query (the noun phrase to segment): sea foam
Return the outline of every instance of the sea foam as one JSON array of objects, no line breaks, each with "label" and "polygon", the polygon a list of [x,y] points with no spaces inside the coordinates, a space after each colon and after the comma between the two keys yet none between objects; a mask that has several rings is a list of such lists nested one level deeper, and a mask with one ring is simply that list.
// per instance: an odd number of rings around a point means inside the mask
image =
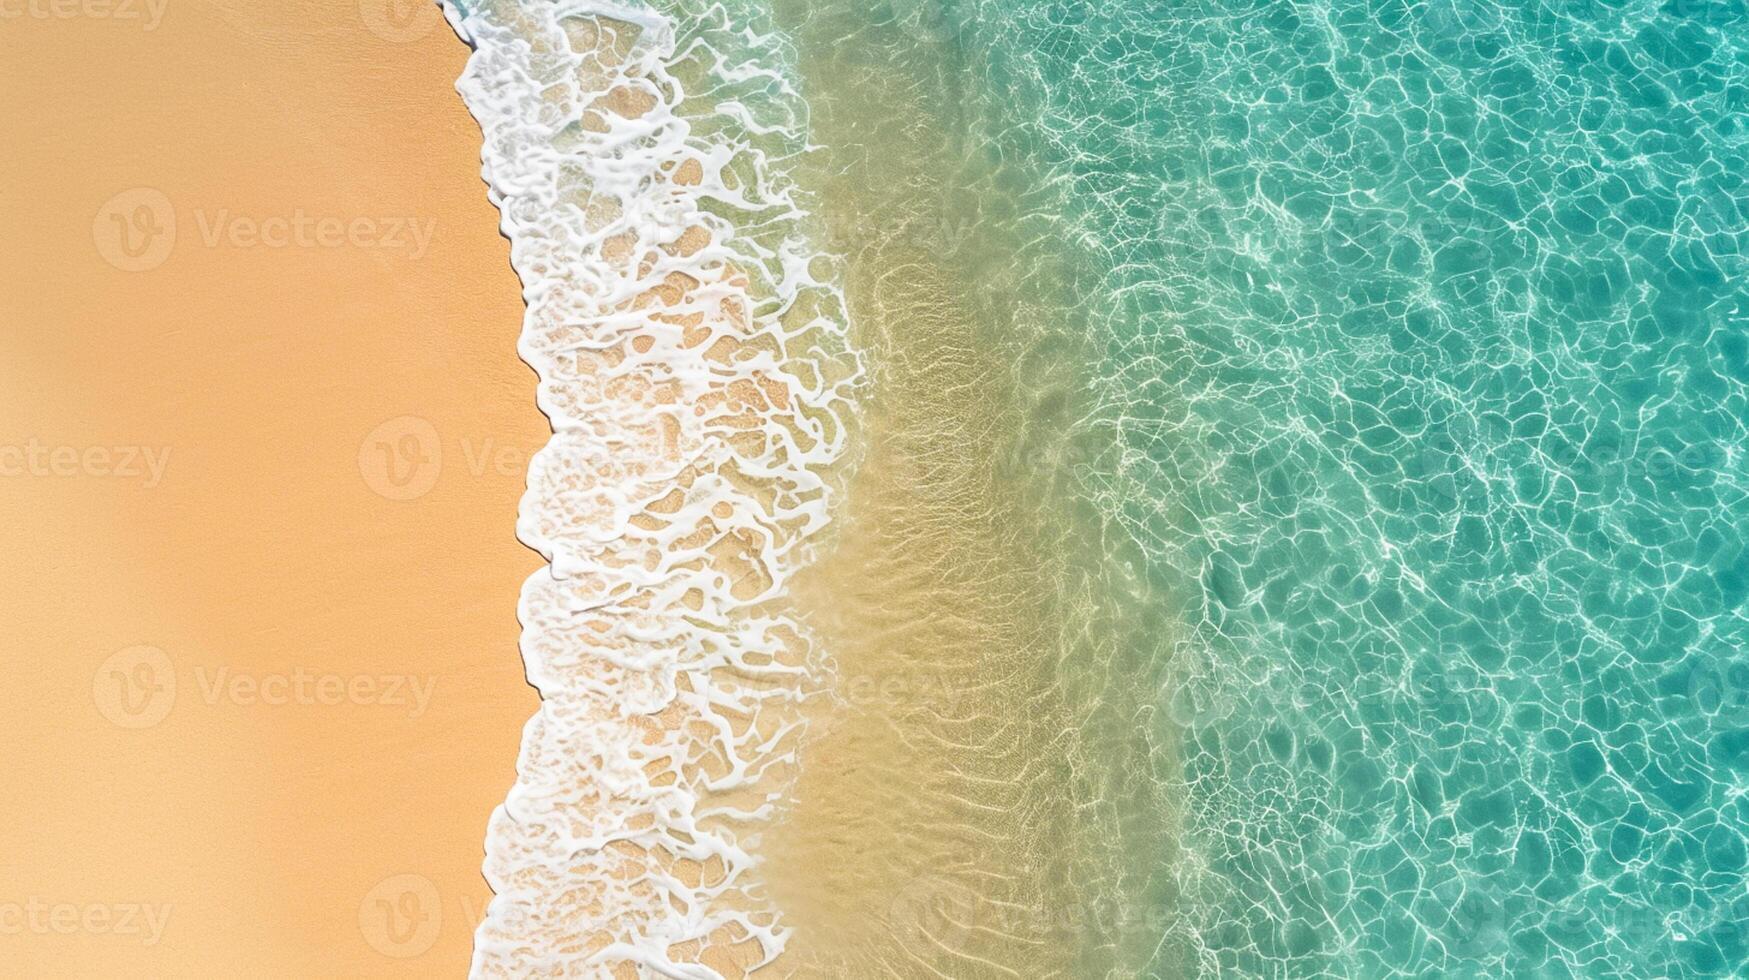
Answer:
[{"label": "sea foam", "polygon": [[531,462],[518,535],[551,562],[527,581],[520,603],[523,660],[543,703],[525,729],[515,786],[491,819],[484,872],[496,894],[477,933],[472,975],[735,977],[776,959],[789,933],[758,882],[757,848],[782,804],[805,726],[801,702],[826,688],[826,659],[778,600],[829,519],[835,466],[844,453],[859,363],[845,341],[846,317],[835,264],[817,251],[791,165],[805,149],[806,110],[783,67],[782,45],[713,9],[681,23],[645,6],[593,1],[447,3],[449,22],[474,51],[457,86],[484,133],[483,169],[528,305],[519,351],[539,375],[538,400],[555,433]]}]

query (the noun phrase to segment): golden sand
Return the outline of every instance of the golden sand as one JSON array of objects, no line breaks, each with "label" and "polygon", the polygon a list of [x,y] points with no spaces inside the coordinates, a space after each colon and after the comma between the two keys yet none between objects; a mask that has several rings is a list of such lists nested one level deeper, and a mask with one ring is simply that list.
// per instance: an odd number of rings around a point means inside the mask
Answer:
[{"label": "golden sand", "polygon": [[466,971],[473,925],[489,895],[479,871],[486,819],[511,782],[520,726],[536,707],[515,651],[517,587],[540,560],[512,537],[527,455],[546,440],[531,373],[514,355],[523,306],[478,173],[479,132],[452,88],[467,53],[432,10],[403,19],[391,4],[167,2],[153,23],[98,4],[4,19],[0,234],[0,592],[5,620],[0,736],[11,772],[0,814],[0,960],[16,976],[434,976]]},{"label": "golden sand", "polygon": [[[523,306],[477,172],[480,134],[451,87],[467,52],[434,17],[402,19],[395,4],[176,5],[152,26],[94,15],[5,21],[8,152],[0,156],[0,276],[0,518],[11,531],[0,569],[7,619],[4,746],[17,774],[0,809],[0,961],[26,975],[434,976],[463,973],[488,893],[478,871],[487,816],[509,787],[521,726],[536,707],[516,657],[515,591],[540,561],[511,536],[527,456],[548,434],[531,401],[535,378],[513,355]],[[1100,914],[1079,880],[1111,855],[1084,840],[1090,821],[1055,786],[1107,807],[1095,746],[1053,666],[1077,638],[1057,633],[1082,615],[1067,554],[1081,547],[1061,517],[1035,508],[1000,462],[1073,379],[1017,377],[968,300],[981,273],[942,262],[935,241],[867,241],[850,268],[858,337],[881,366],[862,425],[868,451],[843,503],[835,550],[798,584],[795,604],[836,662],[834,699],[821,699],[784,823],[766,840],[764,876],[796,935],[779,975],[1103,975],[1116,954],[1071,948],[1083,926],[1040,911]],[[847,167],[831,182],[832,222],[860,242],[887,214],[930,197],[930,125],[881,134],[888,169]],[[872,91],[863,73],[807,64],[822,87],[819,141],[854,148],[856,100]],[[743,936],[724,933],[672,952],[733,974],[751,956]],[[783,413],[775,392],[726,391],[722,409]],[[722,870],[679,860],[666,866],[685,881]],[[634,524],[651,533],[670,519],[655,505]],[[893,75],[886,107],[917,96]],[[674,171],[676,185],[701,178],[690,162]]]}]

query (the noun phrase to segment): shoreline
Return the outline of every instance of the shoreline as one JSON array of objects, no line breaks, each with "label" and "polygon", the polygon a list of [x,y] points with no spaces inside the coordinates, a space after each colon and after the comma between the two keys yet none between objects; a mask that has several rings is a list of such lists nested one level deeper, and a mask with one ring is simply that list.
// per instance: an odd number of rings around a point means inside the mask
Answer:
[{"label": "shoreline", "polygon": [[[790,935],[759,883],[759,840],[796,767],[800,703],[820,680],[819,654],[805,629],[773,604],[829,519],[830,472],[843,449],[854,358],[842,349],[842,310],[835,287],[808,267],[803,214],[777,161],[799,137],[716,107],[713,85],[776,73],[735,48],[736,26],[722,23],[721,52],[695,41],[712,24],[684,24],[685,42],[666,17],[513,11],[451,17],[474,51],[459,87],[483,128],[485,168],[529,302],[519,350],[540,376],[539,402],[555,433],[533,460],[517,532],[551,562],[526,583],[520,607],[523,657],[543,704],[526,729],[515,786],[492,820],[485,871],[497,894],[478,933],[476,976],[587,969],[629,976],[640,968],[737,977],[777,959]],[[746,65],[705,64],[702,55],[750,58]],[[741,111],[782,113],[783,106],[739,103]],[[734,224],[713,210],[722,206],[749,214]]]}]

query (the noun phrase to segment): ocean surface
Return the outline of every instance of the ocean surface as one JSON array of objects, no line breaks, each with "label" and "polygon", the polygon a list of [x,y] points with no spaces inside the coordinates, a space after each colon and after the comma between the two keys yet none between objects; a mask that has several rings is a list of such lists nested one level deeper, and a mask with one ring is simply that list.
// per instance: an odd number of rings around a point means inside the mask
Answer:
[{"label": "ocean surface", "polygon": [[[552,79],[508,69],[463,83],[476,117],[532,120],[486,156],[496,196],[531,202],[511,234],[535,319],[549,281],[609,260],[615,213],[568,251],[536,183],[573,172],[603,184],[650,165],[615,191],[627,211],[647,194],[659,244],[701,216],[739,269],[773,346],[734,370],[672,349],[702,393],[723,377],[784,377],[792,397],[758,424],[807,436],[749,448],[702,423],[694,442],[722,483],[681,513],[723,502],[767,553],[759,589],[719,588],[694,565],[661,566],[706,594],[707,622],[642,601],[596,702],[743,716],[769,698],[784,719],[726,752],[772,777],[732,826],[693,821],[726,789],[684,734],[662,743],[676,779],[628,797],[621,829],[561,838],[573,855],[665,827],[675,853],[711,844],[733,872],[721,888],[684,883],[666,859],[624,907],[582,904],[556,933],[528,924],[576,882],[559,873],[498,903],[483,930],[508,963],[709,978],[752,967],[798,976],[1713,977],[1749,971],[1749,402],[1749,9],[1735,0],[1376,3],[957,0],[663,0],[654,4],[498,2],[449,7],[481,58],[515,50],[516,31],[571,38]],[[620,50],[676,97],[663,133],[628,119],[566,143],[595,93],[551,94],[604,23],[642,25]],[[626,516],[692,477],[646,469],[587,547],[649,531]],[[687,190],[681,220],[659,174],[669,151],[717,159],[740,177]],[[681,601],[685,590],[601,558],[631,594]],[[748,663],[793,667],[713,699],[711,685]],[[742,639],[690,661],[688,628]],[[587,675],[592,638],[553,634]],[[513,802],[493,825],[499,843],[521,822]],[[700,955],[717,945],[756,944],[738,960]],[[551,805],[584,809],[585,799],[548,785]],[[626,283],[666,273],[631,262]]]}]

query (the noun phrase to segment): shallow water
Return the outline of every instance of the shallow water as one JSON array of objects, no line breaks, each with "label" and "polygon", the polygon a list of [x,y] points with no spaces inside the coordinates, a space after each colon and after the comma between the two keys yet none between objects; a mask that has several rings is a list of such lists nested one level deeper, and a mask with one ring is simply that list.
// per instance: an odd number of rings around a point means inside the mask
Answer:
[{"label": "shallow water", "polygon": [[1749,310],[1744,291],[1749,14],[1731,3],[1370,3],[780,2],[661,5],[684,35],[778,71],[785,83],[710,95],[797,108],[781,162],[848,311],[848,342],[864,363],[845,461],[829,484],[834,522],[780,604],[817,639],[821,665],[787,802],[757,842],[759,897],[794,931],[774,971],[843,976],[1716,976],[1742,969],[1749,951],[1744,775],[1749,768],[1749,556],[1743,534]]},{"label": "shallow water", "polygon": [[1743,964],[1749,913],[1744,887],[1745,659],[1744,429],[1749,313],[1743,293],[1746,30],[1739,5],[1586,4],[1502,8],[1459,1],[1429,5],[986,4],[946,9],[947,40],[971,66],[996,146],[1032,161],[1067,202],[1063,238],[1101,263],[1102,276],[1079,293],[1100,355],[1102,404],[1092,424],[1115,432],[1122,456],[1091,481],[1099,508],[1145,555],[1140,568],[1182,640],[1159,694],[1185,749],[1170,791],[1187,808],[1178,876],[1188,901],[1164,939],[1210,975],[1722,975]]}]

